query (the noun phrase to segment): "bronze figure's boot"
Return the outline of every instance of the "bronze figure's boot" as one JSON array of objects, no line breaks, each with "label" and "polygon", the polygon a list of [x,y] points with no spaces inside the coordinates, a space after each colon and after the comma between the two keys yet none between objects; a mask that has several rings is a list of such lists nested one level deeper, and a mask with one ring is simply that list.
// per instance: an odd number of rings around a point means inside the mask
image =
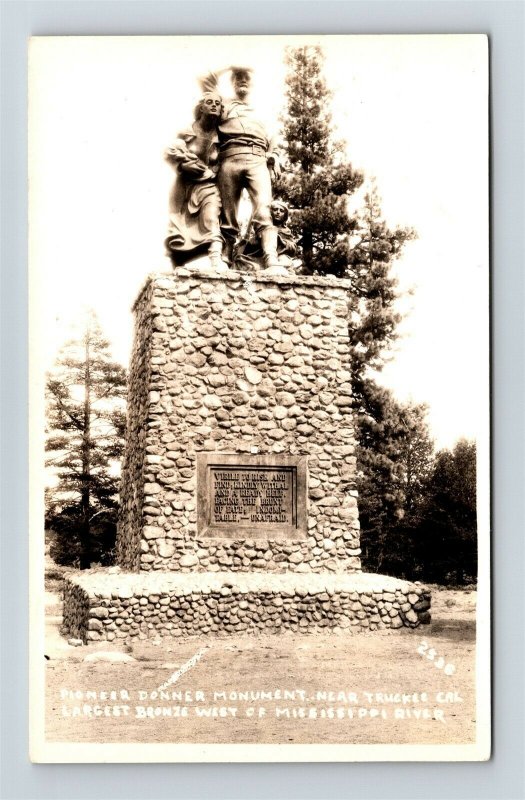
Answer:
[{"label": "bronze figure's boot", "polygon": [[210,244],[208,253],[210,261],[210,265],[212,269],[216,272],[224,272],[228,267],[223,260],[222,255],[222,241],[214,241]]},{"label": "bronze figure's boot", "polygon": [[274,226],[269,226],[261,231],[260,236],[263,253],[263,258],[265,271],[274,274],[280,274],[287,275],[288,271],[279,262],[277,251],[277,228]]}]

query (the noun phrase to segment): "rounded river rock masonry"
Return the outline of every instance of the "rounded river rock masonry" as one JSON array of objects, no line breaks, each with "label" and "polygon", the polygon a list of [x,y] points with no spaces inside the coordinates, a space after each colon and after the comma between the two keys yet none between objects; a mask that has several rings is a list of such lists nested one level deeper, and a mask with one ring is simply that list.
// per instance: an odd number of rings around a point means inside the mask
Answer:
[{"label": "rounded river rock masonry", "polygon": [[430,621],[430,595],[426,587],[386,576],[366,574],[361,571],[358,505],[348,329],[348,281],[325,277],[178,268],[173,272],[150,275],[134,304],[135,334],[129,379],[127,436],[120,497],[121,506],[117,545],[117,569],[86,571],[66,578],[63,633],[85,641],[224,633],[374,629],[412,627]]}]

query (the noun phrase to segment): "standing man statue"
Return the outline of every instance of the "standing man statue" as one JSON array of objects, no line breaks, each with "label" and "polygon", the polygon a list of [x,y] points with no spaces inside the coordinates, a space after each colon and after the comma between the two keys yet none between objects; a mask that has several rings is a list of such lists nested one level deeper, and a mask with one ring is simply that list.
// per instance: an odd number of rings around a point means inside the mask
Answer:
[{"label": "standing man statue", "polygon": [[232,263],[235,245],[240,233],[238,211],[242,190],[247,189],[252,206],[251,224],[261,243],[265,268],[277,272],[285,271],[279,263],[277,251],[277,230],[273,223],[271,212],[272,192],[271,179],[278,176],[280,169],[279,160],[263,124],[258,118],[248,99],[251,87],[251,68],[230,66],[216,73],[210,73],[200,80],[203,91],[217,91],[219,76],[230,71],[235,97],[230,100],[223,100],[223,110],[218,128],[219,144],[219,169],[217,179],[222,204],[221,229],[224,240],[223,257],[228,264]]}]

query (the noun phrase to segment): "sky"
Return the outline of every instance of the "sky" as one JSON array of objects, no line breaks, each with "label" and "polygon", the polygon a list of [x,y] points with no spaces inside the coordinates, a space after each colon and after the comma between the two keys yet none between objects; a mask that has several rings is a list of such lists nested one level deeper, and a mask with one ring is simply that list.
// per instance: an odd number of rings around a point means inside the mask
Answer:
[{"label": "sky", "polygon": [[[193,108],[199,96],[198,75],[232,64],[245,64],[254,68],[253,104],[271,129],[277,130],[285,104],[285,46],[319,42],[326,56],[325,77],[333,93],[334,137],[345,140],[349,161],[376,182],[387,223],[415,228],[419,238],[408,245],[395,267],[401,291],[399,309],[404,315],[398,343],[379,379],[401,399],[428,404],[429,429],[438,447],[451,447],[461,436],[473,439],[487,434],[488,386],[488,83],[486,38],[482,36],[429,36],[218,37],[37,37],[30,43],[30,310],[33,363],[40,371],[48,370],[86,307],[95,309],[116,359],[127,367],[133,334],[131,307],[148,273],[172,270],[164,251],[168,197],[174,174],[162,155],[178,132],[191,123]],[[231,95],[227,80],[221,88]]]}]

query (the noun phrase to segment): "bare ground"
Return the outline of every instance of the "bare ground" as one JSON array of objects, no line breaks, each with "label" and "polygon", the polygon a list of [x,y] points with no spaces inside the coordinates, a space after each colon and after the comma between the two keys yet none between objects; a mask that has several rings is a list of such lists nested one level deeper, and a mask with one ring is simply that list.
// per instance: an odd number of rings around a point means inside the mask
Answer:
[{"label": "bare ground", "polygon": [[[312,635],[282,634],[172,638],[126,644],[100,643],[74,648],[59,634],[61,615],[58,575],[47,584],[46,601],[46,739],[53,742],[276,743],[371,744],[469,744],[475,741],[475,623],[476,591],[432,588],[433,624],[412,630]],[[91,653],[129,654],[133,660],[125,663],[83,660]],[[62,696],[62,690],[96,693],[125,690],[129,695],[115,698]],[[172,678],[168,699],[149,695]],[[204,648],[209,648],[182,675],[171,676]],[[274,692],[270,698],[253,695],[246,700],[238,692]],[[439,657],[455,671],[447,676]],[[286,698],[274,696],[278,690],[291,692]],[[181,698],[171,696],[171,692],[182,692]]]}]

